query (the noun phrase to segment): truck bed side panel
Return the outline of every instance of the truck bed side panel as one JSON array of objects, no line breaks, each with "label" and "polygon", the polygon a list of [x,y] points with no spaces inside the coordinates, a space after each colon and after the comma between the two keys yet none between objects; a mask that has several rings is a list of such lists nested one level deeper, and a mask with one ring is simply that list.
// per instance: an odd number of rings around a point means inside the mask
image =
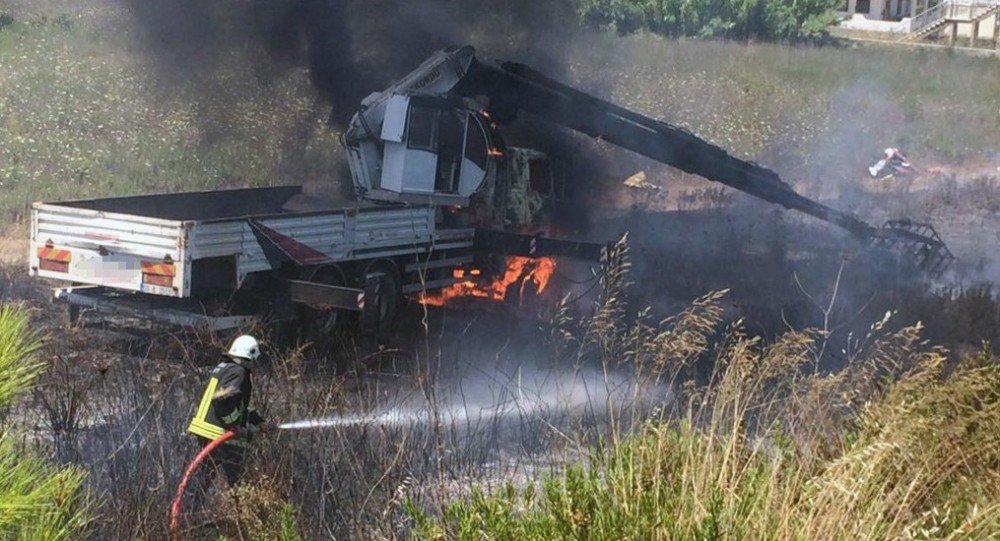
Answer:
[{"label": "truck bed side panel", "polygon": [[[238,282],[250,273],[270,270],[272,266],[265,256],[264,251],[253,232],[248,219],[237,221],[224,221],[199,223],[194,229],[190,246],[190,256],[192,260],[210,257],[231,256],[237,257]],[[345,213],[322,213],[313,215],[292,215],[260,219],[259,222],[287,237],[335,257],[342,254],[328,247],[344,245]]]},{"label": "truck bed side panel", "polygon": [[421,252],[431,244],[434,231],[434,210],[429,207],[401,207],[397,208],[340,209],[335,211],[246,218],[237,220],[199,222],[192,232],[189,248],[189,259],[194,260],[210,257],[237,256],[237,279],[240,283],[247,274],[271,270],[275,263],[268,260],[263,249],[249,222],[253,220],[285,238],[304,245],[326,256],[330,263]]},{"label": "truck bed side panel", "polygon": [[[402,206],[345,207],[314,211],[182,221],[150,216],[120,214],[103,209],[87,208],[81,202],[71,205],[38,203],[33,207],[31,274],[74,283],[178,297],[190,296],[195,261],[213,258],[233,258],[239,285],[248,274],[273,270],[288,261],[290,253],[321,254],[304,264],[313,265],[390,257],[427,252],[435,241],[435,208],[424,205]],[[103,200],[84,202],[90,206],[105,205]]]}]

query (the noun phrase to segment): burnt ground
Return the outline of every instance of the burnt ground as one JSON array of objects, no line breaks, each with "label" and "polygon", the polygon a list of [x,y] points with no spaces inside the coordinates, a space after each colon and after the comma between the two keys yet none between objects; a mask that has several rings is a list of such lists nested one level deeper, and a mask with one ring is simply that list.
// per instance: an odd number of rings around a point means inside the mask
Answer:
[{"label": "burnt ground", "polygon": [[[256,467],[275,476],[297,461],[326,464],[322,475],[294,489],[303,498],[338,485],[341,513],[340,524],[349,524],[374,504],[367,490],[421,478],[444,467],[455,476],[437,480],[445,494],[468,485],[460,480],[475,471],[487,486],[505,479],[528,479],[563,460],[580,460],[580,442],[565,440],[559,434],[599,434],[604,423],[599,412],[609,395],[632,396],[627,374],[598,375],[586,366],[561,365],[549,352],[546,332],[553,302],[566,294],[575,301],[574,313],[585,313],[598,290],[588,265],[564,263],[543,296],[524,305],[463,301],[443,310],[408,304],[387,347],[373,351],[355,343],[347,334],[314,350],[283,349],[268,342],[270,360],[259,378],[258,399],[270,417],[284,420],[400,411],[419,420],[407,427],[376,423],[283,434],[277,443],[263,447]],[[995,283],[1000,212],[996,205],[997,177],[981,174],[976,177],[860,192],[839,200],[856,202],[853,211],[881,218],[916,212],[934,223],[959,259],[952,271],[936,280],[914,279],[830,226],[737,197],[718,208],[633,208],[630,203],[591,221],[587,237],[606,241],[628,230],[632,267],[629,298],[634,309],[650,305],[656,317],[673,314],[707,291],[730,288],[725,304],[729,319],[744,318],[748,331],[772,337],[790,328],[821,326],[836,284],[830,323],[833,344],[866,329],[888,310],[896,310],[895,327],[924,321],[928,338],[963,353],[975,351],[985,338],[1000,346],[1000,311],[992,289],[974,290],[975,283]],[[231,336],[199,335],[125,319],[85,316],[83,327],[67,328],[64,308],[48,302],[46,285],[24,278],[22,242],[9,240],[0,271],[0,300],[27,302],[37,327],[49,336],[42,354],[52,362],[40,388],[18,409],[35,439],[60,461],[79,464],[91,472],[89,483],[118,507],[165,506],[179,471],[194,450],[183,429],[206,374]],[[323,457],[287,452],[287,448],[321,442]],[[102,535],[112,538],[135,536],[102,522]],[[115,493],[123,479],[134,480],[138,490]],[[649,396],[652,404],[670,399],[663,388]],[[830,369],[839,363],[834,347],[826,362]],[[356,479],[355,485],[331,481],[334,477]],[[425,422],[436,414],[443,424]]]},{"label": "burnt ground", "polygon": [[[704,189],[706,184],[688,176],[654,197],[614,183],[602,211],[593,217],[582,235],[593,241],[609,241],[628,231],[632,265],[630,298],[636,308],[651,306],[657,314],[669,315],[709,290],[730,289],[733,315],[746,318],[749,326],[770,337],[790,326],[798,328],[817,325],[819,314],[816,300],[829,298],[841,270],[840,315],[865,320],[880,319],[883,307],[871,301],[873,294],[891,290],[955,296],[958,292],[1000,284],[1000,254],[994,248],[1000,244],[1000,164],[985,161],[977,165],[924,167],[915,177],[877,181],[864,176],[838,185],[804,186],[799,188],[837,208],[847,209],[875,224],[890,218],[906,217],[934,224],[957,258],[950,271],[937,278],[911,280],[832,226],[741,196],[683,198]],[[59,335],[64,316],[61,308],[48,303],[46,285],[25,278],[26,233],[23,226],[10,229],[0,239],[0,299],[28,301],[35,310],[38,325]],[[565,261],[561,266],[542,303],[542,308],[566,294],[577,300],[576,307],[583,312],[594,297],[595,281],[589,266]],[[135,333],[156,334],[160,331],[138,322],[112,321],[105,325],[88,327],[75,332]],[[408,327],[419,328],[420,310],[410,308]],[[475,320],[475,313],[483,308],[474,304],[460,311]],[[404,342],[415,337],[402,332]]]}]

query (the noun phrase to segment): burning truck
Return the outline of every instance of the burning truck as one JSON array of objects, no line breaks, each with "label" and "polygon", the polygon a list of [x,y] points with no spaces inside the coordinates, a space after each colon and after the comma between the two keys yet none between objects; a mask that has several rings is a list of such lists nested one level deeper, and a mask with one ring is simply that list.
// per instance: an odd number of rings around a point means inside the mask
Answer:
[{"label": "burning truck", "polygon": [[298,318],[311,333],[330,333],[345,311],[356,312],[363,333],[380,334],[387,330],[403,297],[438,306],[456,295],[498,299],[545,289],[560,257],[599,262],[606,244],[551,237],[545,214],[569,189],[558,162],[537,151],[504,145],[503,128],[520,113],[576,131],[843,228],[864,241],[905,255],[913,266],[931,273],[941,272],[953,257],[930,225],[897,220],[879,228],[796,193],[771,170],[740,159],[678,127],[639,114],[566,86],[518,63],[481,61],[471,46],[439,50],[405,78],[363,100],[343,136],[356,200],[302,210],[293,203],[302,188],[293,186],[150,195],[34,204],[31,213],[30,275],[66,282],[53,295],[69,305],[72,320],[85,308],[216,330],[245,326],[265,316],[280,319]]}]

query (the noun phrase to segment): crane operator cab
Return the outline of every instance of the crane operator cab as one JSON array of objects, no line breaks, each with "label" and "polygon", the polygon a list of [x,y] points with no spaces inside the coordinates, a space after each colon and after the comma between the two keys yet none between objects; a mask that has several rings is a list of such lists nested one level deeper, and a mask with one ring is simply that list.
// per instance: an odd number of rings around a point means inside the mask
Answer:
[{"label": "crane operator cab", "polygon": [[468,74],[474,59],[474,48],[465,47],[440,50],[412,72],[386,90],[369,95],[353,117],[342,139],[347,154],[357,197],[364,200],[389,203],[430,204],[440,206],[443,217],[487,227],[517,230],[537,224],[551,202],[561,200],[563,193],[563,167],[539,151],[505,146],[498,130],[497,120],[485,111],[492,105],[503,114],[503,103],[491,104],[491,95],[457,89]]},{"label": "crane operator cab", "polygon": [[485,118],[474,110],[459,106],[452,100],[429,96],[411,96],[395,94],[386,101],[381,129],[376,141],[363,141],[354,148],[347,146],[352,163],[352,172],[366,169],[361,176],[355,173],[355,183],[366,199],[465,206],[484,183],[491,168],[492,153],[490,127]]}]

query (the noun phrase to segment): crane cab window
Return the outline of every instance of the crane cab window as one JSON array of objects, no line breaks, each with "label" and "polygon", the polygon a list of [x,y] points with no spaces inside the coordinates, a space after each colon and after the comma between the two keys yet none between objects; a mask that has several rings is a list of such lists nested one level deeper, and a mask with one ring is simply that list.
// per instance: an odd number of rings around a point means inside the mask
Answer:
[{"label": "crane cab window", "polygon": [[449,111],[440,116],[438,148],[437,149],[438,157],[435,181],[435,190],[439,192],[454,193],[458,191],[461,171],[465,125],[463,115]]},{"label": "crane cab window", "polygon": [[437,152],[437,147],[439,119],[441,112],[436,109],[418,106],[410,106],[407,126],[407,147],[411,149],[422,150],[433,152]]},{"label": "crane cab window", "polygon": [[467,123],[464,155],[467,159],[480,169],[485,172],[487,168],[489,150],[485,132],[483,128],[470,113]]},{"label": "crane cab window", "polygon": [[485,182],[490,156],[489,134],[476,114],[450,101],[419,96],[395,96],[387,102],[381,137],[383,143],[383,167],[378,187],[386,191],[409,195],[439,195],[450,201],[460,202],[460,198],[469,198]]}]

